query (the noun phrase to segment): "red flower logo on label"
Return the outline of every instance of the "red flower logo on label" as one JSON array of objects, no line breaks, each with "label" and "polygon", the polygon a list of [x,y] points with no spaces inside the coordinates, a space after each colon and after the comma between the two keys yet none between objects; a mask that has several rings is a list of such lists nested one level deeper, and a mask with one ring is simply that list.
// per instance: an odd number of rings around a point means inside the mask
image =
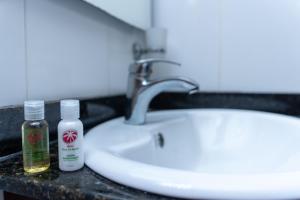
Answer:
[{"label": "red flower logo on label", "polygon": [[32,145],[34,145],[41,141],[43,138],[43,134],[39,132],[30,132],[27,136],[28,142]]},{"label": "red flower logo on label", "polygon": [[73,130],[68,130],[64,132],[63,135],[63,141],[68,144],[72,143],[73,142],[77,139],[78,134],[77,131]]}]

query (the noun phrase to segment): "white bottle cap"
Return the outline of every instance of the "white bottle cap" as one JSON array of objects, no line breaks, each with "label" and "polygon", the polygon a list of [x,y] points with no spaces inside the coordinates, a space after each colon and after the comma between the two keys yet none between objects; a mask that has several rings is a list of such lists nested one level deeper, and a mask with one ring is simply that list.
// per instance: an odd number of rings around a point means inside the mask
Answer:
[{"label": "white bottle cap", "polygon": [[80,109],[79,100],[62,100],[60,103],[61,115],[61,119],[77,119],[81,116],[80,115],[79,107]]},{"label": "white bottle cap", "polygon": [[24,116],[25,120],[43,120],[44,118],[44,101],[38,100],[34,101],[25,101],[24,104]]}]

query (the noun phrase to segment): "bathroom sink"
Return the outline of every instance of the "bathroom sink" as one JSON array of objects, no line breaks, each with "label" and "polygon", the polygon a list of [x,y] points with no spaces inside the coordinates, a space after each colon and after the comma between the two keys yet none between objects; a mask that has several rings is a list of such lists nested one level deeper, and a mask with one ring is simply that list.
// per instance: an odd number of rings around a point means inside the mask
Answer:
[{"label": "bathroom sink", "polygon": [[138,126],[124,124],[124,118],[118,118],[99,125],[87,133],[85,137],[85,158],[86,165],[99,174],[121,184],[153,193],[175,197],[201,199],[291,199],[300,198],[300,120],[297,118],[276,114],[254,111],[223,109],[195,109],[191,110],[176,110],[147,113],[147,124]]}]

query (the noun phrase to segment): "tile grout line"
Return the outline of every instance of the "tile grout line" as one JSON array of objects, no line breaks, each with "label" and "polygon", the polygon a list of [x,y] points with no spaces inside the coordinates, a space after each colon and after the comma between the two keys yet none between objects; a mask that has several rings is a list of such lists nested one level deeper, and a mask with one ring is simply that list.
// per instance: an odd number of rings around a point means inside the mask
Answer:
[{"label": "tile grout line", "polygon": [[154,12],[155,7],[154,9],[155,5],[155,4],[154,0],[150,0],[150,10],[151,8],[150,16],[151,14],[150,18],[151,22],[151,27],[154,27],[154,18],[155,10]]},{"label": "tile grout line", "polygon": [[28,43],[27,38],[28,40],[27,33],[27,0],[23,0],[24,6],[24,43],[25,47],[24,51],[25,57],[25,77],[26,85],[25,83],[26,91],[26,100],[28,100],[29,96],[29,88],[28,90],[29,85],[29,81],[28,74],[29,76],[28,68],[29,70],[28,63]]},{"label": "tile grout line", "polygon": [[223,30],[223,0],[218,0],[218,42],[217,46],[218,50],[218,84],[217,82],[218,87],[218,91],[221,91],[222,87],[221,89],[222,70],[223,52],[223,48],[222,50],[223,44],[223,40],[222,36]]},{"label": "tile grout line", "polygon": [[107,26],[106,29],[106,45],[105,49],[106,53],[106,71],[108,75],[107,77],[108,77],[106,81],[106,87],[105,92],[106,90],[106,95],[111,95],[112,88],[111,84],[112,80],[111,75],[112,75],[111,66],[112,68],[110,60],[111,58],[111,54],[112,52],[110,51],[111,49],[110,43],[111,39],[110,35],[111,27]]}]

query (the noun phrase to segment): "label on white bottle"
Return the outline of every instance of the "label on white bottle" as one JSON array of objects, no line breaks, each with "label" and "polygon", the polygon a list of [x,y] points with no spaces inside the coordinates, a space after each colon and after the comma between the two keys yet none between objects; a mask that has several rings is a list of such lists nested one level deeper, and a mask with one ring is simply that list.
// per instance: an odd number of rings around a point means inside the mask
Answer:
[{"label": "label on white bottle", "polygon": [[82,142],[83,136],[82,131],[74,129],[67,129],[62,131],[59,135],[59,165],[61,170],[70,171],[80,169],[83,165],[83,161]]},{"label": "label on white bottle", "polygon": [[76,162],[79,160],[80,154],[80,149],[78,143],[78,132],[75,130],[65,130],[62,135],[62,139],[65,145],[64,144],[61,150],[62,156],[62,160],[68,162],[71,168],[73,165],[72,163]]}]

